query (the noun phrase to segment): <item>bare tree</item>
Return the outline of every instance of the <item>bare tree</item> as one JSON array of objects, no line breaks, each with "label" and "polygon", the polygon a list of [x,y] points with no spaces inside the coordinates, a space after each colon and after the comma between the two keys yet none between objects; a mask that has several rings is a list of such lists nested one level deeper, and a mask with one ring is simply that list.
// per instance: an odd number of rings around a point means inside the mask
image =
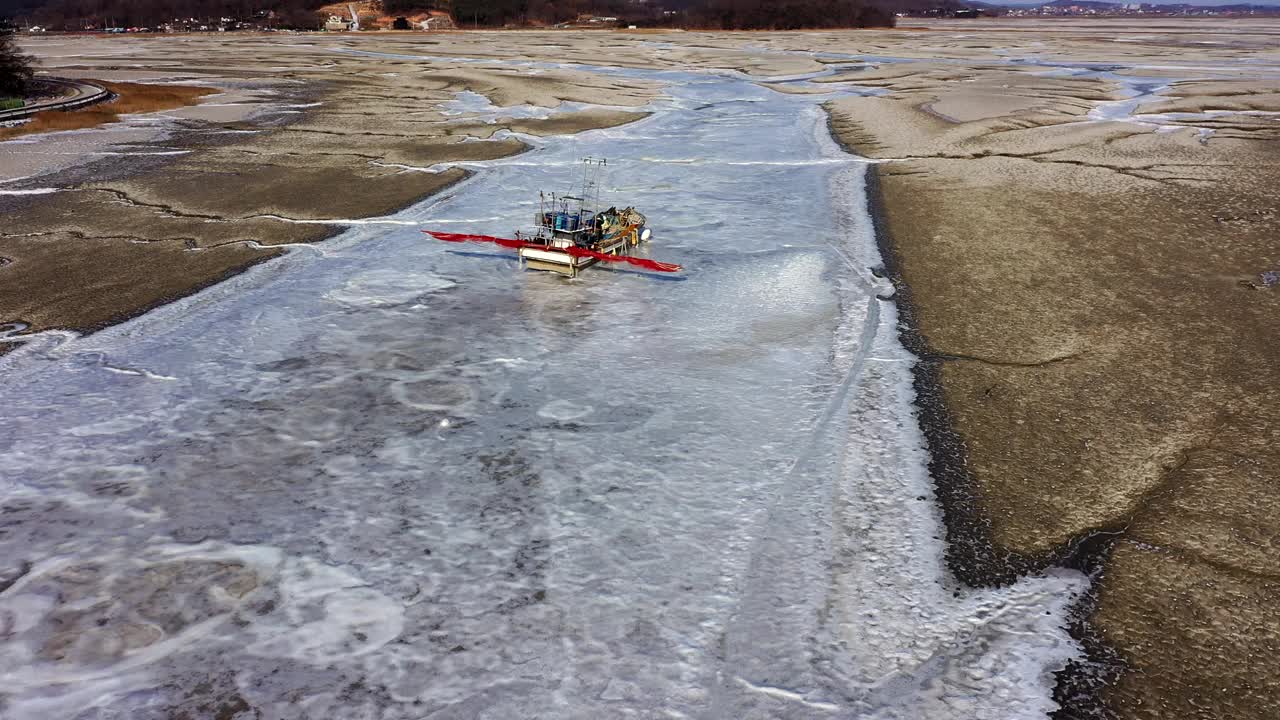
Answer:
[{"label": "bare tree", "polygon": [[22,53],[18,47],[11,31],[0,31],[0,96],[20,97],[28,92],[33,77],[32,58]]}]

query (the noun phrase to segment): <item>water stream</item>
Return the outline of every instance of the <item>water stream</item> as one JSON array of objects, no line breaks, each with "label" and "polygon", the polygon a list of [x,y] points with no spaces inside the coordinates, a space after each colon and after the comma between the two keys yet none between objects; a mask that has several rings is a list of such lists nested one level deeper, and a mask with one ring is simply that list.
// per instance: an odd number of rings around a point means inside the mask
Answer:
[{"label": "water stream", "polygon": [[[0,359],[3,555],[24,564],[0,596],[0,696],[5,718],[167,718],[178,705],[245,703],[271,718],[392,718],[1038,718],[1051,710],[1052,674],[1079,650],[1063,629],[1067,609],[1086,583],[1077,572],[1055,572],[1000,589],[966,590],[948,576],[909,376],[913,358],[899,345],[891,288],[870,271],[880,263],[865,206],[864,165],[831,142],[819,96],[778,94],[739,75],[608,70],[672,83],[650,118],[628,126],[539,140],[528,154],[471,166],[475,177],[382,223],[354,224],[341,236],[89,337],[49,334]],[[575,280],[519,270],[510,254],[425,240],[418,226],[506,235],[533,218],[539,190],[572,190],[584,155],[609,158],[611,196],[650,215],[654,257],[686,266],[680,278],[595,268]]]}]

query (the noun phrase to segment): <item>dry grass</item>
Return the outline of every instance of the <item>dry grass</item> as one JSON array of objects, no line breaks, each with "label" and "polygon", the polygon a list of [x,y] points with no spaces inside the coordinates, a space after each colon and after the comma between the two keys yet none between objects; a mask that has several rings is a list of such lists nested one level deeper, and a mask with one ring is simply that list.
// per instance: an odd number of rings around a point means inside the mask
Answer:
[{"label": "dry grass", "polygon": [[0,140],[30,134],[88,128],[119,121],[121,115],[157,112],[195,104],[202,96],[218,93],[216,89],[192,86],[100,82],[118,96],[115,100],[93,105],[83,109],[70,111],[47,111],[35,114],[29,122],[10,128],[0,128]]}]

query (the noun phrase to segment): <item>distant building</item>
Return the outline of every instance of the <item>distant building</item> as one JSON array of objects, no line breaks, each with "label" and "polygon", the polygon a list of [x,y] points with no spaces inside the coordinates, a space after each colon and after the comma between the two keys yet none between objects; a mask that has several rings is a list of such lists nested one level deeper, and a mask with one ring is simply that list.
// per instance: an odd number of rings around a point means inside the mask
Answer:
[{"label": "distant building", "polygon": [[329,31],[348,31],[352,29],[353,23],[350,19],[337,15],[330,15],[324,24],[324,30]]},{"label": "distant building", "polygon": [[430,16],[420,22],[421,29],[429,31],[432,30],[446,30],[455,29],[455,25],[452,18],[448,13],[440,11],[431,11]]},{"label": "distant building", "polygon": [[354,3],[347,5],[349,16],[344,16],[336,13],[330,14],[323,27],[327,31],[357,31],[361,30],[361,25],[359,16]]}]

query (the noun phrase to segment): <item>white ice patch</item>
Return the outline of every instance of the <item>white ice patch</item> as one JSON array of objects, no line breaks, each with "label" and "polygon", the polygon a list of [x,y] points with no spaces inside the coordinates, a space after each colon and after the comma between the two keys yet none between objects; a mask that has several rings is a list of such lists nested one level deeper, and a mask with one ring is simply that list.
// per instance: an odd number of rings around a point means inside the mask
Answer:
[{"label": "white ice patch", "polygon": [[289,218],[269,213],[257,216],[294,224],[328,225],[347,226],[374,225],[386,225],[413,226],[419,224],[411,220],[397,219],[389,217],[385,218],[338,218],[316,219],[301,219]]},{"label": "white ice patch", "polygon": [[448,412],[454,414],[466,414],[467,410],[477,398],[477,392],[468,384],[440,379],[439,377],[429,375],[425,377],[397,381],[391,385],[390,392],[397,402],[417,410],[432,412]]},{"label": "white ice patch", "polygon": [[468,90],[455,92],[455,98],[440,105],[440,112],[445,115],[460,115],[466,113],[483,113],[496,111],[498,108],[491,102],[487,96]]},{"label": "white ice patch", "polygon": [[375,308],[401,305],[427,294],[454,287],[454,282],[431,273],[406,273],[388,270],[370,272],[351,279],[340,289],[329,292],[328,298],[347,306]]},{"label": "white ice patch", "polygon": [[1090,120],[1120,121],[1150,128],[1157,133],[1168,133],[1191,129],[1196,131],[1202,140],[1212,134],[1213,130],[1195,124],[1201,122],[1208,122],[1233,117],[1280,118],[1280,112],[1274,111],[1242,110],[1213,110],[1195,112],[1137,113],[1136,109],[1143,104],[1159,98],[1169,86],[1163,86],[1145,94],[1139,95],[1125,100],[1103,103],[1093,109],[1089,114]]},{"label": "white ice patch", "polygon": [[441,104],[441,114],[463,120],[478,120],[488,123],[495,123],[499,119],[547,119],[555,116],[574,113],[590,109],[606,109],[624,111],[640,111],[646,108],[601,105],[570,101],[560,101],[556,106],[543,106],[526,104],[506,106],[495,105],[484,95],[470,91],[458,91],[454,99]]},{"label": "white ice patch", "polygon": [[593,406],[577,404],[567,400],[555,400],[545,405],[538,410],[538,415],[545,418],[560,422],[568,422],[586,417],[594,410]]},{"label": "white ice patch", "polygon": [[400,635],[404,622],[404,606],[380,592],[363,584],[359,579],[340,569],[324,565],[312,559],[303,558],[290,563],[281,577],[280,588],[285,603],[274,611],[283,618],[274,622],[259,622],[250,626],[247,633],[253,640],[245,649],[255,655],[294,659],[317,665],[321,665],[375,651]]},{"label": "white ice patch", "polygon": [[214,649],[231,641],[231,650],[321,664],[369,653],[398,637],[403,626],[403,606],[347,572],[308,558],[288,558],[276,548],[205,543],[198,545],[156,545],[136,555],[112,549],[92,555],[63,557],[41,562],[0,595],[0,616],[8,639],[0,648],[0,672],[8,697],[6,717],[16,720],[74,716],[90,707],[109,707],[113,699],[154,686],[156,679],[148,669],[179,653],[199,647]]},{"label": "white ice patch", "polygon": [[32,189],[10,190],[0,189],[0,195],[5,196],[15,196],[44,195],[62,192],[62,188],[34,188]]},{"label": "white ice patch", "polygon": [[438,174],[446,169],[445,164],[441,164],[430,166],[419,166],[397,163],[389,163],[378,161],[370,161],[370,165],[377,167],[381,167],[399,169],[408,172],[419,172],[431,174]]},{"label": "white ice patch", "polygon": [[104,435],[122,435],[130,431],[138,429],[150,422],[150,418],[130,415],[113,418],[99,422],[91,423],[74,428],[68,431],[69,434],[80,437],[84,437]]}]

